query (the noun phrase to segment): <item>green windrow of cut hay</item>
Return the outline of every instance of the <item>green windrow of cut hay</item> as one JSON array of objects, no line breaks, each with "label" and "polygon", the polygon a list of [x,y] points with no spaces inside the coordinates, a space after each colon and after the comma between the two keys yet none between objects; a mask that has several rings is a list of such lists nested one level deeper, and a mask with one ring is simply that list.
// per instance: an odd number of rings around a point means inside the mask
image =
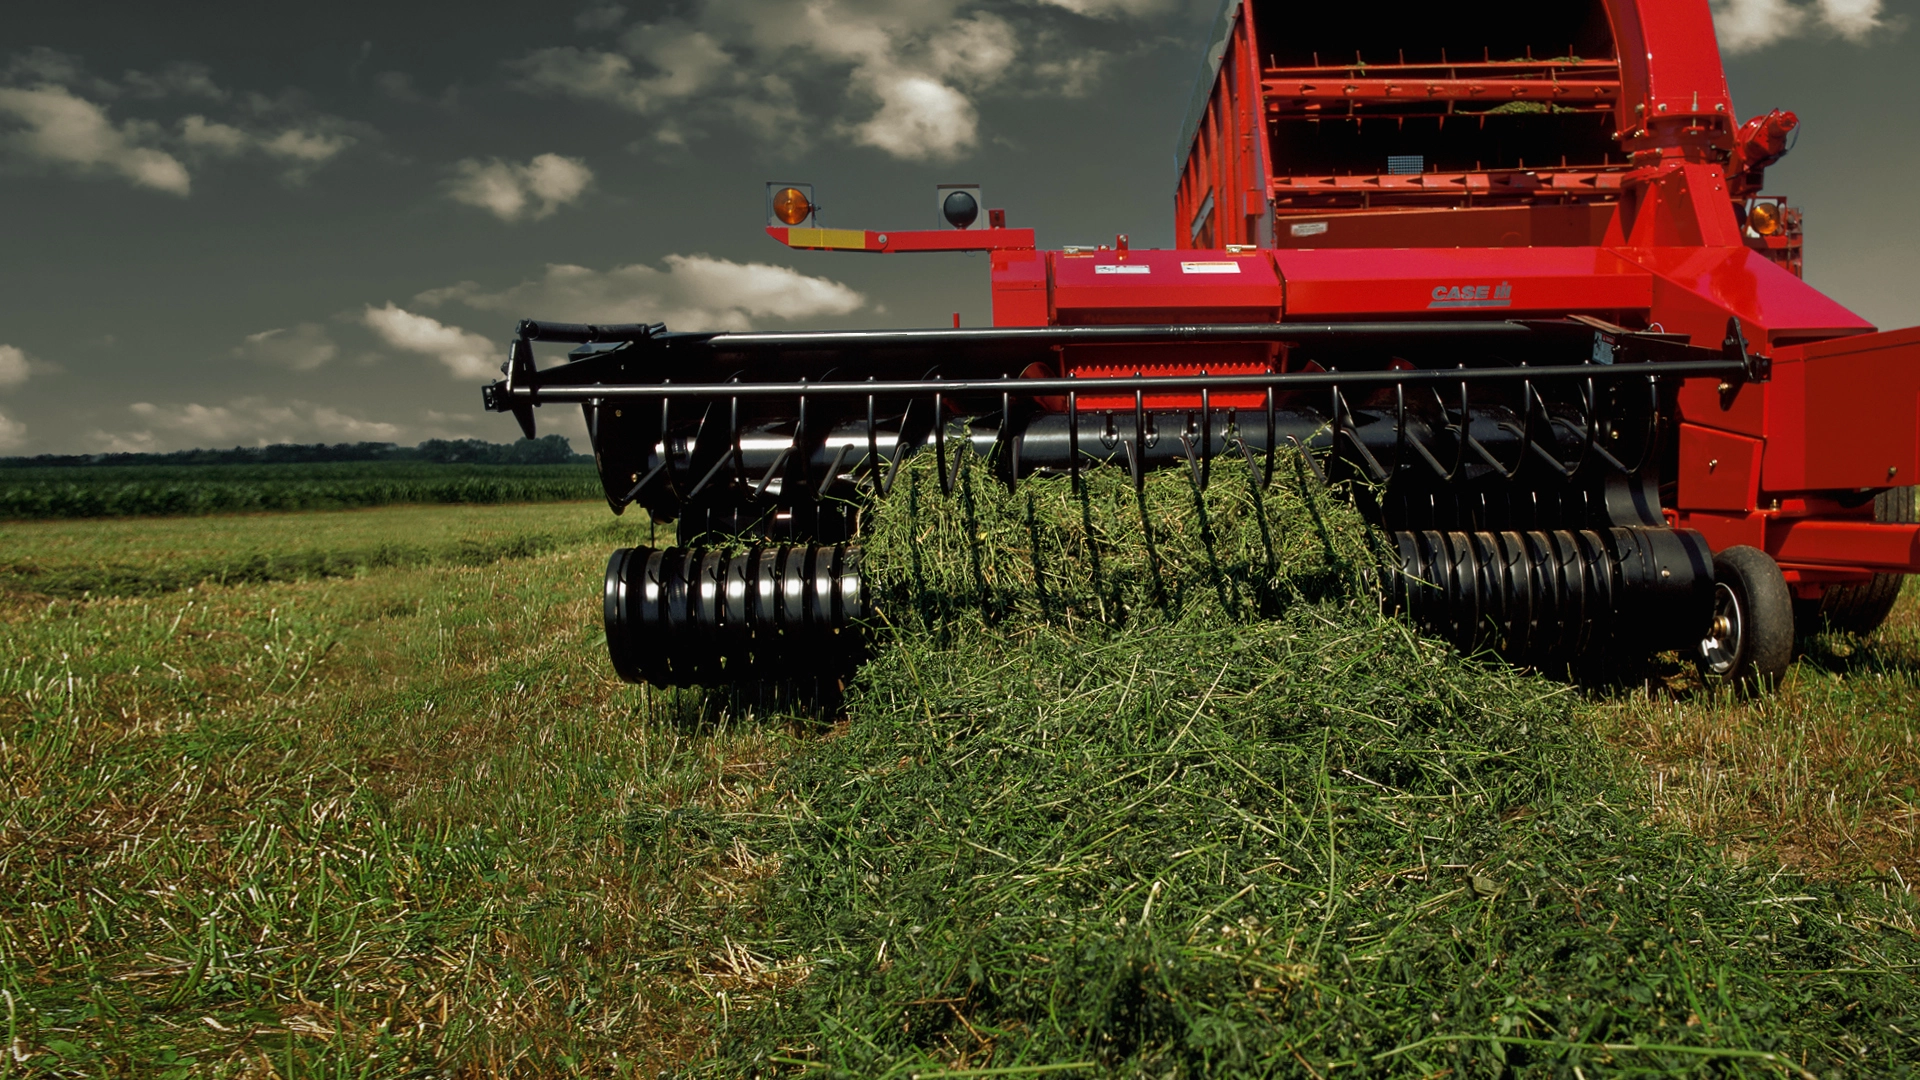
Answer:
[{"label": "green windrow of cut hay", "polygon": [[[1242,463],[1220,461],[1203,496],[1181,471],[1155,473],[1138,498],[1126,476],[1033,481],[1008,494],[975,465],[949,499],[925,466],[910,466],[872,524],[868,565],[887,640],[851,690],[844,728],[799,750],[773,807],[730,822],[732,840],[780,861],[766,887],[757,962],[789,974],[766,997],[729,1003],[706,1074],[1231,1076],[1258,1075],[1907,1075],[1920,1057],[1920,953],[1911,903],[1877,883],[1824,884],[1732,865],[1696,838],[1654,827],[1634,814],[1570,687],[1456,653],[1381,615],[1363,577],[1370,560],[1361,524],[1289,462],[1263,495]],[[660,873],[698,853],[662,843]]]}]

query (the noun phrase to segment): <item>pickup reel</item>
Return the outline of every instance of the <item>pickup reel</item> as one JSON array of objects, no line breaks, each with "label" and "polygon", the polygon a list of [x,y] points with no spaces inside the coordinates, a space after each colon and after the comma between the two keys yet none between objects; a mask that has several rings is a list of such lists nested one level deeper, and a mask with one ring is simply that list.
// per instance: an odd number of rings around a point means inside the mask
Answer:
[{"label": "pickup reel", "polygon": [[[862,658],[870,601],[861,573],[860,508],[890,493],[906,459],[930,452],[943,490],[952,491],[964,452],[1009,486],[1036,475],[1078,476],[1085,469],[1124,469],[1138,486],[1152,469],[1185,468],[1203,489],[1220,453],[1240,454],[1267,484],[1278,451],[1301,450],[1324,482],[1343,483],[1384,540],[1383,603],[1466,650],[1491,649],[1517,662],[1554,667],[1596,654],[1695,647],[1713,612],[1713,556],[1700,534],[1667,526],[1658,493],[1678,379],[1710,375],[1732,384],[1765,377],[1764,360],[1749,355],[1735,324],[1722,351],[1693,348],[1681,338],[1576,319],[1551,321],[1054,327],[837,333],[671,333],[662,326],[521,323],[502,380],[485,389],[489,409],[513,412],[531,437],[534,406],[558,401],[582,405],[608,503],[677,524],[677,546],[616,550],[604,582],[608,649],[622,678],[667,686],[845,679]],[[567,364],[536,370],[533,342],[575,343]],[[760,538],[745,549],[712,546],[734,537]]]}]

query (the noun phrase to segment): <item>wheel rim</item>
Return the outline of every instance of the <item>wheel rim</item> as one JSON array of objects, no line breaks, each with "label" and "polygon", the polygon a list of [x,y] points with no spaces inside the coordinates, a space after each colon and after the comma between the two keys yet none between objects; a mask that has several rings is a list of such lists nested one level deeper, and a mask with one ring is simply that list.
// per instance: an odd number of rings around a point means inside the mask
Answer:
[{"label": "wheel rim", "polygon": [[1725,676],[1732,672],[1738,663],[1744,638],[1743,617],[1737,597],[1729,585],[1723,582],[1715,585],[1713,615],[1707,634],[1700,643],[1701,658],[1704,668],[1713,675]]}]

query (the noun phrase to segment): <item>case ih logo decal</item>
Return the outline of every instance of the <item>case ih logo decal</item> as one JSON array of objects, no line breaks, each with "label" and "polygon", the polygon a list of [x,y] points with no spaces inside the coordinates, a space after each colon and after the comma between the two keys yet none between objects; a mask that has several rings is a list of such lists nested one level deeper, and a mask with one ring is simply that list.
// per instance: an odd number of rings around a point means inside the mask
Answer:
[{"label": "case ih logo decal", "polygon": [[1432,290],[1428,309],[1477,308],[1502,308],[1511,306],[1511,284],[1503,282],[1496,286],[1482,285],[1436,285]]}]

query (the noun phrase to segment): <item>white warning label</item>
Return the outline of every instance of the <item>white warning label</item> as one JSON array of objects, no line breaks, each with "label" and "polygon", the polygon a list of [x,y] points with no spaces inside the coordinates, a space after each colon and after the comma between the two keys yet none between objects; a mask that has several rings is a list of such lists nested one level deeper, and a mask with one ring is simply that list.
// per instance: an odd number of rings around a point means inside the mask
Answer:
[{"label": "white warning label", "polygon": [[1241,267],[1238,261],[1227,261],[1204,261],[1182,262],[1181,266],[1183,274],[1241,274]]}]

